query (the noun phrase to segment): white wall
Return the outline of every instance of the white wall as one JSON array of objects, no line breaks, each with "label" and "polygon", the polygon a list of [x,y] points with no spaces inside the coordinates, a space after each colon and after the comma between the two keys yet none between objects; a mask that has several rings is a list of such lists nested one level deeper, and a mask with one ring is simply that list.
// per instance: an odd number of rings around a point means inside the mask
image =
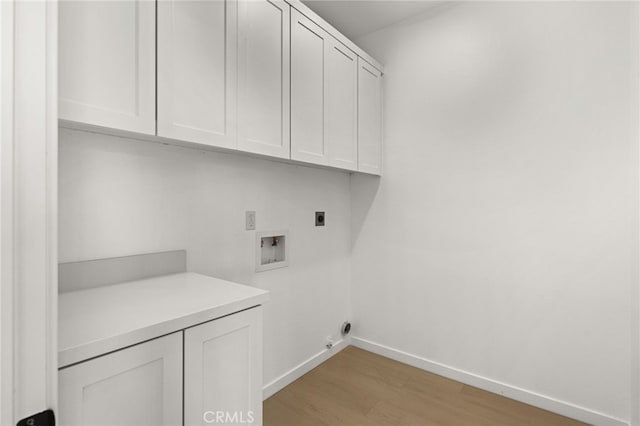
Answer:
[{"label": "white wall", "polygon": [[[271,291],[271,300],[264,307],[264,384],[268,383],[310,357],[324,350],[326,336],[332,335],[337,341],[342,322],[349,317],[350,245],[350,199],[348,174],[295,166],[235,155],[200,151],[71,130],[60,129],[59,220],[59,261],[66,262],[178,249],[187,249],[189,270],[262,288]],[[290,264],[288,268],[258,273],[254,273],[255,233],[245,230],[245,210],[257,211],[257,230],[288,229],[290,241]],[[315,210],[326,211],[326,227],[315,227]]]},{"label": "white wall", "polygon": [[385,120],[384,175],[381,180],[356,175],[352,177],[353,284],[354,336],[551,398],[627,421],[630,412],[630,352],[632,290],[639,266],[634,246],[637,235],[637,130],[637,5],[633,3],[542,2],[538,3],[470,3],[389,27],[359,40],[358,44],[385,64]]}]

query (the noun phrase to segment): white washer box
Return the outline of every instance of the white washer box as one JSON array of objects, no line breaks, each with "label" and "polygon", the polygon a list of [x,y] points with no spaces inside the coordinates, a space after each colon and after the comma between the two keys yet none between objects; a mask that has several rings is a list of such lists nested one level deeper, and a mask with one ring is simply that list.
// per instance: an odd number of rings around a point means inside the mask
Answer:
[{"label": "white washer box", "polygon": [[289,262],[289,246],[288,231],[284,230],[278,231],[261,231],[256,233],[256,272],[260,272],[288,266]]}]

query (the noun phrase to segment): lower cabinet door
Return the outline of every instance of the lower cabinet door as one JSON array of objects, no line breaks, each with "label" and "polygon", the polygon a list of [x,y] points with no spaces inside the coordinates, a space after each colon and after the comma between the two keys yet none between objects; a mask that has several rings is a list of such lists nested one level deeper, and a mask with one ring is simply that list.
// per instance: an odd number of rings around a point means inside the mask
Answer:
[{"label": "lower cabinet door", "polygon": [[59,424],[63,426],[147,426],[173,426],[182,425],[182,333],[178,332],[121,350],[59,370]]},{"label": "lower cabinet door", "polygon": [[184,377],[185,425],[262,425],[262,307],[256,307],[251,309],[199,325],[185,330],[184,341]]}]

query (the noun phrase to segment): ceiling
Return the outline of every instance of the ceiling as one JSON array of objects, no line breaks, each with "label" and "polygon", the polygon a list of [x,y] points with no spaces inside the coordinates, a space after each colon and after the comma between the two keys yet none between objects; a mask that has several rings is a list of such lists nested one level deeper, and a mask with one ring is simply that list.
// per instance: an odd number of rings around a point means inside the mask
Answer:
[{"label": "ceiling", "polygon": [[364,35],[371,33],[420,13],[438,5],[440,1],[415,0],[302,0],[302,2],[341,32],[352,40]]}]

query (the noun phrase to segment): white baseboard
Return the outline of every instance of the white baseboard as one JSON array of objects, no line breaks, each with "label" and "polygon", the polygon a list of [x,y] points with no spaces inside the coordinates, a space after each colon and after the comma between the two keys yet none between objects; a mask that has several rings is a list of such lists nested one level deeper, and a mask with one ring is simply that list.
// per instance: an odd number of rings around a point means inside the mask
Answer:
[{"label": "white baseboard", "polygon": [[263,400],[265,400],[274,394],[324,362],[336,354],[350,345],[351,341],[350,337],[345,337],[334,344],[331,349],[326,349],[314,355],[300,364],[274,380],[267,384],[263,388]]},{"label": "white baseboard", "polygon": [[494,393],[568,417],[594,425],[619,426],[627,426],[628,422],[566,402],[490,379],[417,356],[357,337],[351,337],[351,345],[423,370],[427,371]]}]

